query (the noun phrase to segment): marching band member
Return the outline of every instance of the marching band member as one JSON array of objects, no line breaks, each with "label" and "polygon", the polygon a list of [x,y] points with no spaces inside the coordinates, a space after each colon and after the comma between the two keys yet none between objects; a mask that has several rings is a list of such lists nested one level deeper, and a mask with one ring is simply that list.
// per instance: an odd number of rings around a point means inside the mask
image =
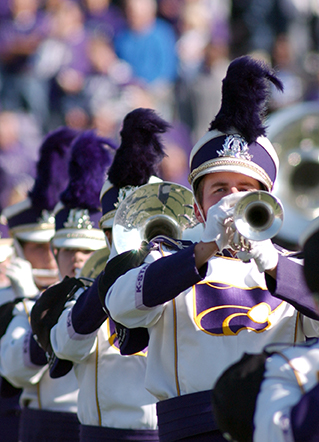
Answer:
[{"label": "marching band member", "polygon": [[[62,386],[57,382],[54,386],[49,376],[46,356],[33,338],[29,321],[31,309],[40,290],[58,280],[57,266],[50,248],[50,240],[54,234],[54,218],[52,212],[59,199],[59,194],[68,184],[68,163],[71,152],[70,144],[78,133],[65,127],[61,127],[46,136],[40,148],[36,179],[27,199],[5,209],[2,214],[7,218],[10,233],[13,238],[17,258],[12,260],[10,272],[7,272],[19,302],[12,306],[1,341],[0,347],[1,355],[0,362],[1,374],[14,386],[23,389],[20,399],[21,409],[19,436],[20,441],[49,440],[54,437],[58,427],[48,419],[49,409],[76,416],[68,411],[76,411],[76,381]],[[43,431],[44,427],[47,434],[40,436],[39,432]],[[66,399],[61,403],[60,398]]]},{"label": "marching band member", "polygon": [[[266,346],[263,352],[259,354],[245,354],[243,358],[231,366],[220,376],[212,391],[212,401],[215,414],[217,420],[226,440],[242,442],[307,442],[319,440],[319,422],[318,418],[319,386],[318,381],[319,359],[319,340],[314,338],[306,342],[293,345],[281,344],[273,344]],[[300,243],[303,250],[305,278],[308,286],[312,293],[319,313],[319,278],[317,257],[319,248],[319,218],[316,218],[301,236]]]},{"label": "marching band member", "polygon": [[[137,354],[121,355],[116,330],[116,326],[103,309],[98,294],[100,274],[90,287],[83,292],[76,300],[70,302],[51,331],[51,345],[58,358],[72,361],[79,385],[78,416],[81,423],[80,430],[80,440],[84,442],[93,441],[126,441],[130,440],[147,441],[158,441],[155,399],[144,387],[147,350],[142,346]],[[159,135],[167,130],[168,124],[152,110],[139,108],[132,111],[124,119],[121,133],[121,142],[108,173],[108,178],[100,194],[103,215],[100,223],[103,230],[108,230],[108,242],[111,246],[112,237],[110,230],[121,189],[131,186],[139,186],[147,183],[152,175],[156,174],[157,166],[164,154],[163,148]]]},{"label": "marching band member", "polygon": [[[212,122],[209,130],[191,151],[189,179],[194,193],[196,218],[205,225],[201,241],[183,249],[176,243],[175,251],[165,246],[165,242],[149,255],[147,262],[119,277],[110,289],[101,294],[107,310],[113,320],[128,328],[148,328],[149,338],[145,386],[158,400],[157,410],[160,441],[224,441],[213,417],[211,402],[211,389],[220,374],[246,351],[258,352],[269,342],[293,343],[318,332],[317,315],[310,293],[306,288],[301,266],[267,240],[259,242],[251,241],[249,252],[243,251],[240,259],[233,250],[234,230],[230,222],[236,202],[243,196],[243,191],[272,190],[277,174],[278,160],[275,150],[265,135],[265,128],[262,123],[262,114],[265,110],[269,82],[281,89],[281,83],[267,65],[248,57],[241,57],[232,62],[223,81],[223,97],[220,111]],[[112,264],[110,259],[105,270]]]}]

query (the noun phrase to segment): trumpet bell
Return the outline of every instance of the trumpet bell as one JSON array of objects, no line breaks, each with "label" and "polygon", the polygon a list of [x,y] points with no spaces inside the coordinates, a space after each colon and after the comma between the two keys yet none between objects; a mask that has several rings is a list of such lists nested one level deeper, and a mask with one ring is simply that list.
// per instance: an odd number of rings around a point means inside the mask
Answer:
[{"label": "trumpet bell", "polygon": [[188,188],[172,182],[162,181],[164,182],[147,184],[138,188],[128,196],[119,204],[114,218],[113,229],[113,240],[115,248],[118,253],[133,249],[137,250],[140,246],[142,241],[149,241],[159,235],[164,235],[176,239],[182,239],[183,231],[197,224],[193,208],[193,194]]},{"label": "trumpet bell", "polygon": [[249,193],[239,200],[234,209],[234,223],[237,230],[242,236],[249,240],[258,241],[262,241],[276,236],[281,228],[283,221],[283,208],[279,200],[269,193],[265,191],[255,191]]}]

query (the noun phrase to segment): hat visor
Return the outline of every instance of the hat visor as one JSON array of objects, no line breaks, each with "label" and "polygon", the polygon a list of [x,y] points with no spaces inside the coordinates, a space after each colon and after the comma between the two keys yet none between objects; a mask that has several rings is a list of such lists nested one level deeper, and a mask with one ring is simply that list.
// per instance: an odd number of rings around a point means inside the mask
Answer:
[{"label": "hat visor", "polygon": [[260,171],[256,168],[251,168],[246,166],[242,164],[228,164],[226,163],[221,165],[212,165],[202,169],[202,170],[197,173],[192,182],[192,186],[194,189],[194,184],[199,178],[204,176],[208,174],[220,172],[229,172],[241,174],[245,175],[257,180],[264,186],[266,190],[271,191],[272,185],[269,177],[265,175],[264,171],[261,168]]},{"label": "hat visor", "polygon": [[57,231],[51,241],[52,246],[56,248],[61,248],[82,249],[95,251],[100,249],[106,246],[105,238],[103,230],[95,229],[88,230],[86,229],[62,229]]},{"label": "hat visor", "polygon": [[20,240],[29,242],[45,243],[49,242],[53,236],[55,232],[54,228],[51,229],[35,230],[25,230],[17,231],[19,230],[14,231],[14,229],[11,231],[14,238]]}]

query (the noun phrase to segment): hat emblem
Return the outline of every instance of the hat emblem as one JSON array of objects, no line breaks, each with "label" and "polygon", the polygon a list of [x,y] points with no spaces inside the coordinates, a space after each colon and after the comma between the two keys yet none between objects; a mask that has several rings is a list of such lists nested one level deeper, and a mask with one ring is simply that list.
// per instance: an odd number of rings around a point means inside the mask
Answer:
[{"label": "hat emblem", "polygon": [[41,215],[37,220],[39,224],[50,224],[54,225],[55,219],[53,214],[47,210],[43,209],[45,210],[42,210]]},{"label": "hat emblem", "polygon": [[89,230],[93,228],[93,223],[91,222],[88,209],[71,209],[69,213],[67,221],[63,224],[65,228],[82,229],[87,229]]},{"label": "hat emblem", "polygon": [[139,186],[131,186],[129,185],[119,189],[118,198],[118,200],[114,205],[117,209],[118,207],[123,200],[136,190]]},{"label": "hat emblem", "polygon": [[221,150],[218,150],[217,153],[219,157],[231,157],[243,159],[250,161],[252,159],[252,155],[249,154],[248,144],[244,138],[239,135],[228,135],[225,140]]}]

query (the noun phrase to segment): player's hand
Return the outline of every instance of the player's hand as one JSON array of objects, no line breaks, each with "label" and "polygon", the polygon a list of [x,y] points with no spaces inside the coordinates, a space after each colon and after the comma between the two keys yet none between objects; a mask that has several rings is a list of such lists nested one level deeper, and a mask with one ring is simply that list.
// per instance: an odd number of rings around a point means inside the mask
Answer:
[{"label": "player's hand", "polygon": [[236,193],[233,193],[223,198],[216,204],[210,207],[207,213],[207,217],[205,227],[200,241],[207,242],[215,242],[217,245],[220,251],[222,250],[231,244],[235,231],[233,223],[233,218],[234,207],[239,200],[243,197],[246,192],[240,192]]},{"label": "player's hand", "polygon": [[34,296],[39,293],[39,290],[35,284],[32,273],[32,268],[30,262],[21,258],[15,256],[11,261],[6,270],[6,276],[10,279],[12,288],[17,298],[24,297],[30,297]]},{"label": "player's hand", "polygon": [[270,239],[263,241],[249,241],[250,249],[249,251],[241,251],[237,253],[237,257],[244,261],[248,261],[254,259],[258,268],[259,272],[263,272],[274,269],[277,265],[278,261],[278,253],[271,240]]}]

